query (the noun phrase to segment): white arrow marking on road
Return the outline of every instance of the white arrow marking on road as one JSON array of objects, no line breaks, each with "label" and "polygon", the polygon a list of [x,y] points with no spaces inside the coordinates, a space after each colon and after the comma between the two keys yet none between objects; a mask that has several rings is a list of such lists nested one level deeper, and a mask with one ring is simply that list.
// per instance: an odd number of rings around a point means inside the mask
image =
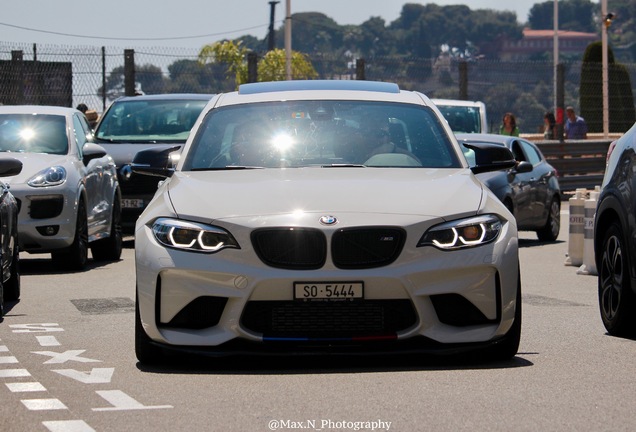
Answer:
[{"label": "white arrow marking on road", "polygon": [[111,411],[134,410],[158,409],[174,408],[170,405],[149,406],[145,406],[123,392],[119,390],[113,390],[111,391],[96,391],[96,393],[113,405],[113,407],[99,408],[93,408],[92,411]]},{"label": "white arrow marking on road", "polygon": [[84,372],[72,369],[52,370],[52,371],[85,384],[89,384],[110,383],[115,369],[113,368],[94,368],[89,372]]},{"label": "white arrow marking on road", "polygon": [[92,359],[78,356],[87,350],[68,350],[62,353],[58,353],[49,351],[43,351],[31,352],[37,354],[44,355],[52,357],[51,359],[44,362],[43,364],[57,364],[64,363],[68,361],[76,361],[84,363],[91,362],[101,362],[101,360]]}]

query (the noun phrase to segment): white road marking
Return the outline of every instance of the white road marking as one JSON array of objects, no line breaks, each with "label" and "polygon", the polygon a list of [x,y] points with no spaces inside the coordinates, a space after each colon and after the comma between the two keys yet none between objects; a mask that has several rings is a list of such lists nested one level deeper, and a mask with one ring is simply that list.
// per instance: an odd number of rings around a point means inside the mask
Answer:
[{"label": "white road marking", "polygon": [[55,336],[36,336],[36,340],[37,339],[40,346],[59,346],[61,345]]},{"label": "white road marking", "polygon": [[0,378],[9,378],[20,377],[31,376],[29,372],[25,369],[7,369],[3,370],[0,370]]},{"label": "white road marking", "polygon": [[18,363],[18,361],[16,357],[12,356],[0,356],[0,364],[11,364]]},{"label": "white road marking", "polygon": [[99,408],[93,408],[92,411],[110,411],[133,410],[158,409],[174,408],[170,405],[145,406],[123,392],[119,390],[113,390],[111,391],[96,391],[96,393],[113,405],[113,407]]},{"label": "white road marking", "polygon": [[20,333],[43,332],[61,332],[65,330],[59,327],[59,324],[55,323],[43,323],[41,324],[17,324],[8,326],[14,329],[12,333]]},{"label": "white road marking", "polygon": [[63,410],[68,409],[60,400],[55,398],[49,399],[32,399],[20,400],[25,405],[27,409],[34,411],[53,410]]},{"label": "white road marking", "polygon": [[75,361],[84,363],[91,362],[101,362],[101,360],[92,359],[78,356],[87,350],[67,350],[67,351],[60,353],[49,351],[41,351],[33,352],[31,353],[53,357],[51,359],[44,362],[43,364],[59,364],[64,363],[68,361]]},{"label": "white road marking", "polygon": [[14,393],[23,392],[31,392],[46,391],[46,389],[41,383],[37,382],[18,382],[14,383],[5,383],[9,390]]},{"label": "white road marking", "polygon": [[82,420],[70,420],[68,421],[46,421],[41,423],[51,432],[95,432],[95,430]]},{"label": "white road marking", "polygon": [[84,372],[72,369],[53,370],[51,371],[73,379],[86,384],[108,383],[111,381],[115,368],[94,368],[89,372]]}]

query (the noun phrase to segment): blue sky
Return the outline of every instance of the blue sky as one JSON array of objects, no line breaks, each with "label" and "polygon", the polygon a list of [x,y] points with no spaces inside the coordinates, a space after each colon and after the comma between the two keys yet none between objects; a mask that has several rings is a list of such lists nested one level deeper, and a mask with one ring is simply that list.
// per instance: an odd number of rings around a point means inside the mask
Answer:
[{"label": "blue sky", "polygon": [[[168,2],[155,0],[111,0],[104,2],[81,0],[17,0],[3,2],[0,18],[0,41],[44,44],[73,45],[124,46],[135,48],[141,46],[167,46],[195,48],[223,39],[232,39],[247,33],[262,39],[267,35],[270,10],[269,0],[181,0]],[[291,12],[321,12],[335,20],[339,24],[360,24],[373,16],[382,17],[388,23],[396,19],[405,3],[437,4],[441,5],[466,4],[472,9],[486,9],[516,11],[518,22],[526,22],[529,9],[539,0],[514,0],[506,2],[499,0],[439,0],[435,1],[399,0],[290,0]],[[281,0],[276,7],[276,29],[280,25],[286,14],[287,0]]]}]

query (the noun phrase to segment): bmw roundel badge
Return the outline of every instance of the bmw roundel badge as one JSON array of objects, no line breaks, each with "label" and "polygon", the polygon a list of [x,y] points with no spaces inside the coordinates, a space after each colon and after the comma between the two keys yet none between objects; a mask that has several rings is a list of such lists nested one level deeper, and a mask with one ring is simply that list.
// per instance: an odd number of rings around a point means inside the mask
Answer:
[{"label": "bmw roundel badge", "polygon": [[321,216],[320,221],[321,224],[326,225],[333,225],[337,223],[338,221],[336,217],[329,215],[324,215],[326,216]]}]

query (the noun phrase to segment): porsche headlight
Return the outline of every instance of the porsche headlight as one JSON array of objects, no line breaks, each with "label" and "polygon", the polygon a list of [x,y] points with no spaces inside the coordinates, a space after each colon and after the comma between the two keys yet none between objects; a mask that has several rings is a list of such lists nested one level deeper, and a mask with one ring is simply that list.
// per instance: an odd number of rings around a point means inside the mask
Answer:
[{"label": "porsche headlight", "polygon": [[27,184],[32,187],[46,187],[59,185],[64,183],[67,177],[67,173],[65,168],[61,166],[54,166],[45,169],[41,171],[34,176],[28,180]]},{"label": "porsche headlight", "polygon": [[196,252],[213,253],[226,248],[241,248],[232,235],[219,227],[198,223],[166,218],[158,218],[152,225],[152,231],[155,238],[158,242],[167,247],[177,249]]},{"label": "porsche headlight", "polygon": [[433,246],[442,250],[452,250],[464,248],[480,246],[494,241],[498,236],[502,228],[502,222],[496,215],[483,215],[475,217],[447,222],[430,228],[422,237],[418,243],[418,247],[425,246]]}]

